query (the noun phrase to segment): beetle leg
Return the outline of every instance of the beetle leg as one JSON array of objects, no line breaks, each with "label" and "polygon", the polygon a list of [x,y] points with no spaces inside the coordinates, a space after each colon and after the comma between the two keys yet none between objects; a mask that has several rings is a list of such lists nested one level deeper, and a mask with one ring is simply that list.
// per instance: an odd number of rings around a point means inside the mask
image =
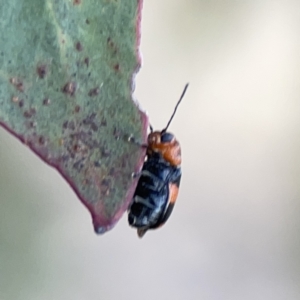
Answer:
[{"label": "beetle leg", "polygon": [[129,136],[127,141],[134,144],[139,146],[143,148],[148,148],[148,145],[146,144],[144,144],[138,141],[131,135]]},{"label": "beetle leg", "polygon": [[153,174],[146,170],[141,169],[140,171],[136,172],[134,172],[131,174],[132,178],[136,178],[141,176],[142,175],[150,177],[153,177]]},{"label": "beetle leg", "polygon": [[141,176],[142,175],[142,171],[137,171],[139,172],[133,172],[131,175],[133,179],[134,177],[134,179]]},{"label": "beetle leg", "polygon": [[147,227],[143,228],[139,228],[137,229],[137,233],[139,238],[142,238],[146,232],[149,228]]}]

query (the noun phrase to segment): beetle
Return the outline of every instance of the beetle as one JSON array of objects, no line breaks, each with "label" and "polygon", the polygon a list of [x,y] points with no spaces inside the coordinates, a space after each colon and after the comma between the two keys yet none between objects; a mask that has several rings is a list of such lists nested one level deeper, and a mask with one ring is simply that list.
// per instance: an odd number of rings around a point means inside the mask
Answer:
[{"label": "beetle", "polygon": [[[137,228],[137,233],[140,238],[150,229],[155,229],[161,226],[167,221],[171,214],[177,198],[181,177],[181,148],[179,143],[173,134],[167,131],[170,124],[176,113],[178,107],[183,98],[188,87],[188,84],[186,84],[182,93],[168,122],[166,127],[160,131],[154,131],[150,124],[150,132],[148,136],[146,145],[138,144],[147,148],[146,154],[146,158],[141,171],[137,174],[139,178],[132,202],[128,210],[128,221],[130,226]],[[137,144],[131,136],[130,140]]]}]

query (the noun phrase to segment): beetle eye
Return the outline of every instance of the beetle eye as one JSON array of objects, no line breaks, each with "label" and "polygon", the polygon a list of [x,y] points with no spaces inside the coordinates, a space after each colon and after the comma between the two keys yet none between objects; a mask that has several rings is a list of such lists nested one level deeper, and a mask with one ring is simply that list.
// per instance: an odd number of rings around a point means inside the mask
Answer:
[{"label": "beetle eye", "polygon": [[161,134],[161,142],[164,143],[171,142],[173,140],[174,136],[173,134],[166,132],[165,132]]}]

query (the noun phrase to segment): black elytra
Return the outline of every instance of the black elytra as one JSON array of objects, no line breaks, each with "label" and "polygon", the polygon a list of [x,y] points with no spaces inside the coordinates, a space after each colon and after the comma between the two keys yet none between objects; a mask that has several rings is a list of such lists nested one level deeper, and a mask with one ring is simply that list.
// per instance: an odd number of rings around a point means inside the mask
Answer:
[{"label": "black elytra", "polygon": [[160,157],[162,156],[158,153],[155,153],[147,158],[147,160],[144,164],[133,199],[133,202],[129,210],[128,221],[130,225],[138,229],[138,234],[141,238],[148,229],[153,229],[157,228],[165,223],[173,210],[174,204],[170,202],[170,185],[173,184],[178,188],[180,183],[181,175],[181,167],[172,166]]}]

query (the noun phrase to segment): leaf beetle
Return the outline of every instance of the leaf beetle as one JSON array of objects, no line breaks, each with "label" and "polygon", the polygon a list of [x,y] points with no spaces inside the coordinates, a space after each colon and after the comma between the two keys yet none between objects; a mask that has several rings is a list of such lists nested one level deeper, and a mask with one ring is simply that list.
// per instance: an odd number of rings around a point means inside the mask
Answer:
[{"label": "leaf beetle", "polygon": [[[160,131],[154,131],[151,125],[146,145],[138,144],[147,148],[146,154],[146,158],[141,171],[138,175],[139,179],[133,198],[132,202],[128,210],[128,219],[129,225],[137,229],[137,233],[140,238],[150,229],[155,229],[161,226],[167,221],[171,214],[178,195],[181,176],[181,148],[179,143],[173,134],[167,131],[179,105],[183,98],[188,87],[188,84],[186,84],[182,93],[168,122],[166,127]],[[137,144],[132,137],[128,139]]]}]

